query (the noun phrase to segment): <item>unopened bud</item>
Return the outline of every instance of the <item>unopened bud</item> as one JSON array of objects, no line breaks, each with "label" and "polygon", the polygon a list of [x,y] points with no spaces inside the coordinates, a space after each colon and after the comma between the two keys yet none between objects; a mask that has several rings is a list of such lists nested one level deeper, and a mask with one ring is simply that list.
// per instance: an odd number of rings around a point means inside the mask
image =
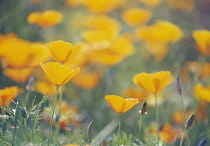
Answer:
[{"label": "unopened bud", "polygon": [[198,146],[206,146],[207,142],[205,138],[203,138],[198,144]]},{"label": "unopened bud", "polygon": [[93,119],[88,126],[87,132],[87,136],[90,142],[92,141],[93,137]]},{"label": "unopened bud", "polygon": [[7,124],[8,123],[4,122],[3,121],[2,128],[3,133],[5,133],[7,129]]},{"label": "unopened bud", "polygon": [[176,85],[177,91],[180,93],[178,94],[182,94],[182,84],[180,79],[179,72],[176,79]]},{"label": "unopened bud", "polygon": [[143,103],[140,111],[138,112],[141,113],[142,115],[147,114],[146,109],[146,107],[147,105],[145,100],[144,103]]},{"label": "unopened bud", "polygon": [[22,109],[21,114],[23,118],[26,118],[27,117],[27,113],[26,113],[25,109]]},{"label": "unopened bud", "polygon": [[189,118],[186,123],[186,125],[185,125],[187,130],[191,127],[195,118],[195,112],[193,112],[193,113]]}]

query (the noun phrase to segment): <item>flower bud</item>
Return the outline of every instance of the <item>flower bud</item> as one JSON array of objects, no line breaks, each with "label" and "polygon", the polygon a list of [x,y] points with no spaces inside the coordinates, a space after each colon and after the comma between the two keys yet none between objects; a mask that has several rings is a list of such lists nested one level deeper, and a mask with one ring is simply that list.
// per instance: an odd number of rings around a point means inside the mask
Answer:
[{"label": "flower bud", "polygon": [[188,130],[192,125],[195,118],[195,112],[193,112],[193,113],[189,118],[187,121],[185,127],[186,125],[186,130]]},{"label": "flower bud", "polygon": [[92,141],[93,137],[93,119],[88,126],[87,132],[87,136],[90,142]]},{"label": "flower bud", "polygon": [[138,112],[141,113],[142,115],[147,114],[146,109],[147,104],[146,103],[146,99],[142,105],[141,110]]},{"label": "flower bud", "polygon": [[176,85],[177,91],[180,93],[178,94],[182,94],[182,84],[180,79],[179,72],[176,79]]}]

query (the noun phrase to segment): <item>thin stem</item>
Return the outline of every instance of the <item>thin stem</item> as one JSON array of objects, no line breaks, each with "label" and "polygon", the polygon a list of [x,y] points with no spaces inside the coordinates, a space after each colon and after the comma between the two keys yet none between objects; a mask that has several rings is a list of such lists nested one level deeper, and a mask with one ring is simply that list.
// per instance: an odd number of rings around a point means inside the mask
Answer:
[{"label": "thin stem", "polygon": [[158,110],[157,97],[155,93],[155,100],[156,114],[156,121],[157,127],[156,140],[157,145],[158,143],[158,139],[159,125],[159,111]]},{"label": "thin stem", "polygon": [[[59,135],[60,131],[60,121],[61,117],[62,105],[62,96],[63,98],[62,90],[62,86],[60,86],[60,90],[59,99],[59,107],[58,120],[57,118],[58,122],[56,129],[57,127],[57,135]],[[58,92],[58,91],[57,90],[57,92]]]},{"label": "thin stem", "polygon": [[120,146],[120,142],[121,138],[120,134],[121,130],[121,119],[122,115],[120,113],[119,117],[119,121],[118,134],[118,146]]},{"label": "thin stem", "polygon": [[53,106],[53,110],[50,122],[50,125],[48,133],[48,146],[50,146],[50,135],[52,124],[54,114],[55,110],[56,100],[57,102],[58,90],[59,86],[56,86],[56,93]]},{"label": "thin stem", "polygon": [[187,131],[185,126],[185,130],[182,136],[181,143],[180,141],[180,146],[184,145],[183,144],[183,141]]},{"label": "thin stem", "polygon": [[186,129],[186,125],[185,127],[186,121],[186,113],[184,103],[183,97],[181,92],[180,94],[182,105],[182,110],[184,114],[184,123],[185,129],[185,133],[187,137],[187,145],[190,146],[190,142],[188,132]]},{"label": "thin stem", "polygon": [[143,116],[144,115],[140,114],[139,127],[139,138],[141,135],[141,129]]}]

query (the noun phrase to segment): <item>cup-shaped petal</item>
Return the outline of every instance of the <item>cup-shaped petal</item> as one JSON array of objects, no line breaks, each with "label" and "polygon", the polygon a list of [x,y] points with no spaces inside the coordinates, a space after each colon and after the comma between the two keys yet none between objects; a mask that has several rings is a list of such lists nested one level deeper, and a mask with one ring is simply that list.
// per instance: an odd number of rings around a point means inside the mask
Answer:
[{"label": "cup-shaped petal", "polygon": [[174,79],[174,78],[169,71],[161,71],[154,74],[142,73],[141,73],[134,76],[133,81],[134,83],[142,88],[147,91],[152,93],[156,93],[155,94],[160,92],[164,89],[170,84],[171,84]]},{"label": "cup-shaped petal", "polygon": [[114,95],[109,95],[105,96],[105,98],[110,105],[113,109],[114,110],[119,113],[122,114],[129,110],[135,105],[139,103],[138,100],[130,98],[125,99],[122,97]]},{"label": "cup-shaped petal", "polygon": [[63,40],[56,40],[58,41],[51,42],[51,43],[47,45],[53,57],[57,62],[64,63],[69,59],[74,57],[78,51],[77,51],[78,49],[71,44],[72,43],[61,41]]},{"label": "cup-shaped petal", "polygon": [[80,69],[79,68],[75,69],[76,70],[70,68],[70,67],[66,65],[62,65],[56,62],[50,62],[45,64],[41,63],[41,66],[45,73],[48,79],[56,86],[60,86],[65,84],[69,81],[72,79],[70,78],[72,78],[79,73]]}]

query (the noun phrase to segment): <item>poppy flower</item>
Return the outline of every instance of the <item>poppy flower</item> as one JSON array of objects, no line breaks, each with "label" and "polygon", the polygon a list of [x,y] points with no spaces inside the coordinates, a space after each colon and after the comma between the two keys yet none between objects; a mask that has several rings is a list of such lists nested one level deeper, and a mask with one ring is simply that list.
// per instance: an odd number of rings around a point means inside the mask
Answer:
[{"label": "poppy flower", "polygon": [[155,94],[160,92],[168,86],[174,79],[174,78],[169,71],[162,71],[158,72],[154,74],[143,73],[137,74],[134,76],[133,81],[134,83],[142,88],[147,91],[152,93],[156,93]]},{"label": "poppy flower", "polygon": [[35,24],[41,27],[51,27],[58,24],[62,22],[63,17],[62,13],[59,12],[54,10],[47,10],[43,12],[34,12],[28,15],[27,21],[31,24]]},{"label": "poppy flower", "polygon": [[129,9],[122,13],[122,18],[128,25],[132,26],[136,26],[146,24],[151,17],[152,13],[149,10],[136,8],[133,8]]},{"label": "poppy flower", "polygon": [[210,55],[210,31],[206,30],[196,30],[194,31],[193,31],[192,35],[196,42],[197,46],[198,49],[201,54],[206,55]]},{"label": "poppy flower", "polygon": [[54,62],[48,62],[50,63],[45,63],[47,64],[40,63],[42,68],[46,75],[49,80],[56,86],[60,86],[65,84],[71,80],[74,76],[78,74],[80,70],[79,68],[75,69],[75,70],[70,68],[69,66],[65,65],[61,65],[60,63]]},{"label": "poppy flower", "polygon": [[3,89],[0,89],[0,105],[4,106],[3,107],[7,106],[7,104],[11,103],[11,101],[15,99],[17,97],[19,88],[17,86],[13,86],[11,87],[7,87]]},{"label": "poppy flower", "polygon": [[47,44],[47,46],[49,49],[53,57],[56,61],[61,63],[65,63],[71,59],[77,54],[79,50],[78,48],[73,46],[71,43],[62,41],[63,40],[56,40],[58,41],[54,41],[49,44]]},{"label": "poppy flower", "polygon": [[108,95],[106,96],[105,97],[105,98],[110,105],[117,113],[122,114],[128,111],[129,110],[135,105],[139,103],[137,99],[129,98],[125,99],[122,97],[114,95]]},{"label": "poppy flower", "polygon": [[205,86],[201,84],[197,84],[196,86],[195,84],[194,91],[194,95],[198,100],[203,101],[209,103],[210,103],[210,96],[209,98],[210,92],[210,85],[206,86]]},{"label": "poppy flower", "polygon": [[141,3],[150,8],[154,8],[158,6],[161,2],[163,0],[139,0]]}]

